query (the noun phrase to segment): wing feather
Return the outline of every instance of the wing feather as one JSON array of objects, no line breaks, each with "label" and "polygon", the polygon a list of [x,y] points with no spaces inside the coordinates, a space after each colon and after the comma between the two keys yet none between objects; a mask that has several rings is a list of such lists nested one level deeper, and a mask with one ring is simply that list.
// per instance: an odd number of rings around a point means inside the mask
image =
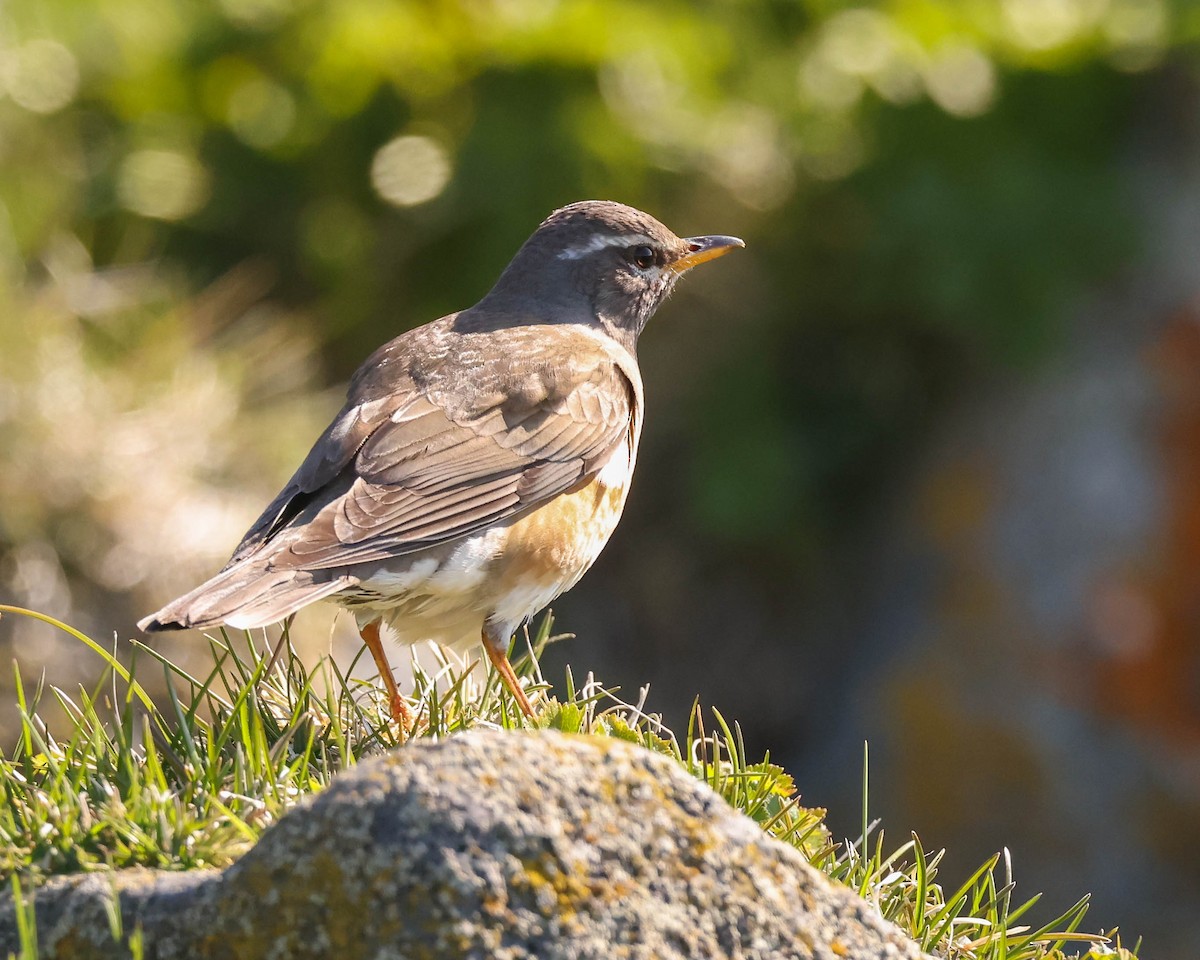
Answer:
[{"label": "wing feather", "polygon": [[[390,358],[387,370],[356,376],[347,404],[320,439],[290,482],[254,525],[233,556],[235,561],[257,550],[267,550],[271,568],[327,569],[383,559],[453,540],[540,505],[591,475],[619,445],[631,443],[640,395],[635,372],[593,336],[542,325],[505,331],[527,341],[504,353],[474,349],[402,350],[393,343],[376,355]],[[453,360],[457,355],[473,358],[469,368]],[[471,336],[443,331],[443,338]],[[421,366],[423,356],[437,360]]]}]

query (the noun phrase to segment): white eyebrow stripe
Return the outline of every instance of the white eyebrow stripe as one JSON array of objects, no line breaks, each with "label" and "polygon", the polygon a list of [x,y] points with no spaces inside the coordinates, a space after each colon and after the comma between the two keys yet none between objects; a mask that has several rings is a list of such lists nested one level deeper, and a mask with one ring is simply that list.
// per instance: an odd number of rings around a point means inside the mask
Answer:
[{"label": "white eyebrow stripe", "polygon": [[558,254],[558,259],[575,260],[609,247],[620,247],[633,246],[641,244],[653,245],[653,240],[645,235],[625,235],[613,236],[596,236],[585,243],[566,248]]}]

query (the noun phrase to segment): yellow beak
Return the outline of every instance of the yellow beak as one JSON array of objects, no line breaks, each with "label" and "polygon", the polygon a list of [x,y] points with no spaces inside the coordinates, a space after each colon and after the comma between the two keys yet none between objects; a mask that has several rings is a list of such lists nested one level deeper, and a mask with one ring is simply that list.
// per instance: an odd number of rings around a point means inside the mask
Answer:
[{"label": "yellow beak", "polygon": [[745,244],[740,238],[716,235],[687,238],[685,241],[689,248],[688,252],[668,265],[668,269],[681,274],[700,264],[724,255],[734,248],[744,248]]}]

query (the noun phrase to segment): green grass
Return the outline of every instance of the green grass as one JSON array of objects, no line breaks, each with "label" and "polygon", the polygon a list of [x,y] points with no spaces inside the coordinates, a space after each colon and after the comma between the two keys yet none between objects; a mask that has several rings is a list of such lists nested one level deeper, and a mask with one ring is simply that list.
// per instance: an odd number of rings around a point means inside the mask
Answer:
[{"label": "green grass", "polygon": [[[322,789],[339,771],[397,743],[381,686],[343,673],[326,657],[306,669],[284,635],[277,657],[251,633],[211,638],[214,666],[206,676],[194,677],[153,649],[136,643],[130,668],[91,639],[44,615],[0,605],[0,614],[32,615],[65,630],[105,660],[105,677],[91,690],[68,691],[16,675],[21,730],[12,752],[0,754],[0,873],[11,874],[17,898],[50,874],[140,866],[179,870],[228,865],[248,849],[265,829],[306,796]],[[942,852],[927,853],[916,836],[889,852],[883,832],[868,822],[869,796],[864,774],[862,833],[857,842],[835,843],[823,822],[825,811],[800,806],[792,779],[767,757],[753,763],[746,753],[739,728],[712,709],[708,723],[698,705],[682,738],[644,710],[645,689],[637,702],[627,703],[590,676],[578,683],[568,670],[561,697],[541,708],[538,727],[621,738],[670,756],[762,826],[767,833],[798,848],[814,866],[867,899],[926,950],[954,960],[1137,959],[1114,934],[1082,935],[1087,897],[1036,928],[1024,920],[1039,898],[1016,902],[1008,853],[991,858],[955,888],[938,881]],[[418,737],[441,737],[479,725],[518,729],[526,724],[493,674],[481,685],[443,660],[433,672],[414,663]],[[548,615],[532,637],[516,671],[543,686],[536,655],[553,639]],[[170,692],[165,703],[155,703],[137,676],[148,668],[165,673]],[[38,711],[53,700],[67,712],[66,730],[55,736]],[[36,956],[31,917],[26,906],[23,958]],[[114,936],[122,937],[115,910]]]}]

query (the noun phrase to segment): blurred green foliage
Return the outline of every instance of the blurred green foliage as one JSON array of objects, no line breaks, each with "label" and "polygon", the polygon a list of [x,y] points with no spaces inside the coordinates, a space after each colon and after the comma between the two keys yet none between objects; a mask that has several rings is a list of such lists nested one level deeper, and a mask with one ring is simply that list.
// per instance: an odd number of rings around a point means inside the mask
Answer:
[{"label": "blurred green foliage", "polygon": [[[682,232],[742,232],[751,250],[708,301],[688,300],[696,316],[663,337],[697,340],[650,372],[651,386],[669,393],[691,441],[648,454],[651,471],[682,462],[688,499],[661,503],[663,515],[731,544],[816,544],[847,517],[951,388],[1000,364],[1029,364],[1055,342],[1062,305],[1137,249],[1121,166],[1131,117],[1147,86],[1168,82],[1173,53],[1200,32],[1200,12],[1165,0],[972,0],[661,2],[626,0],[17,0],[0,8],[0,353],[7,352],[0,432],[10,449],[32,448],[52,425],[32,425],[29,397],[48,369],[24,356],[42,340],[38,311],[49,311],[85,369],[128,394],[108,411],[132,415],[209,360],[232,402],[219,419],[225,446],[188,460],[189,477],[216,487],[243,485],[303,453],[327,408],[319,403],[290,445],[261,460],[262,433],[242,436],[236,408],[308,383],[341,381],[369,350],[400,329],[474,302],[534,225],[554,206],[591,195],[646,207]],[[283,307],[286,329],[320,351],[319,369],[288,375],[262,358],[276,357],[277,325]],[[133,584],[177,557],[143,542]],[[0,507],[0,537],[12,544],[38,535]],[[101,509],[87,490],[68,503],[73,512]],[[56,554],[72,556],[52,521],[45,522]],[[94,554],[73,551],[81,570]]]}]

